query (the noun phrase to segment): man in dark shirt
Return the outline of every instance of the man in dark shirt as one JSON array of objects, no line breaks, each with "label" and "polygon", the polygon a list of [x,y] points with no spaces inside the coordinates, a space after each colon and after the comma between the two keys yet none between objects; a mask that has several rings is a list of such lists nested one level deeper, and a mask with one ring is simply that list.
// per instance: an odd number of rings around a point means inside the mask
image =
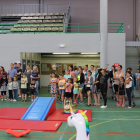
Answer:
[{"label": "man in dark shirt", "polygon": [[54,65],[53,64],[52,69],[50,72],[50,78],[53,72],[54,73],[55,73],[57,79],[58,76],[56,70],[56,66]]},{"label": "man in dark shirt", "polygon": [[18,79],[17,79],[19,87],[19,97],[21,97],[21,73],[22,75],[21,63],[18,63],[17,76]]}]

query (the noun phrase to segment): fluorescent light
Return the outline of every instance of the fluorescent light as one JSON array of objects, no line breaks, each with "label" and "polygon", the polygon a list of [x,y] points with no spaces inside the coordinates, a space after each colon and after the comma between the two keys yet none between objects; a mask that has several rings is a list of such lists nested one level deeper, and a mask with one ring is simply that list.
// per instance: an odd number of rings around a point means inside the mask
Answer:
[{"label": "fluorescent light", "polygon": [[68,53],[52,53],[55,54],[70,54]]},{"label": "fluorescent light", "polygon": [[99,54],[97,53],[80,53],[83,54]]}]

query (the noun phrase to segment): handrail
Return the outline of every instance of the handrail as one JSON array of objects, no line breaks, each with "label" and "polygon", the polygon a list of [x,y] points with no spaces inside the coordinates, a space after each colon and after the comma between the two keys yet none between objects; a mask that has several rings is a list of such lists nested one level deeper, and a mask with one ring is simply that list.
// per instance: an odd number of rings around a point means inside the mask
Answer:
[{"label": "handrail", "polygon": [[[100,33],[100,23],[29,23],[25,23],[23,24],[0,24],[0,34],[15,33],[45,33],[43,32],[50,33],[54,32],[61,33],[94,33]],[[123,33],[124,31],[123,23],[121,22],[118,23],[108,23],[109,29],[109,33]],[[114,24],[114,26],[112,25]]]}]

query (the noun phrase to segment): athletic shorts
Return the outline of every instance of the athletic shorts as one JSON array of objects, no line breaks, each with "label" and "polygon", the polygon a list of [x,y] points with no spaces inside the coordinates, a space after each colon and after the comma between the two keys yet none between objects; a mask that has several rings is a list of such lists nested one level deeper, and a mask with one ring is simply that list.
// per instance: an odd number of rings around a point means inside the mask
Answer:
[{"label": "athletic shorts", "polygon": [[6,91],[1,91],[1,95],[3,96],[6,95]]},{"label": "athletic shorts", "polygon": [[65,97],[67,98],[71,98],[72,97],[72,93],[66,92],[65,93]]},{"label": "athletic shorts", "polygon": [[125,95],[125,90],[123,91],[124,90],[120,91],[119,90],[119,95]]},{"label": "athletic shorts", "polygon": [[79,89],[83,89],[84,87],[84,83],[82,84],[80,84]]},{"label": "athletic shorts", "polygon": [[133,99],[135,96],[135,87],[132,87],[131,96]]},{"label": "athletic shorts", "polygon": [[31,95],[35,95],[36,92],[32,92],[31,90]]},{"label": "athletic shorts", "polygon": [[91,91],[91,87],[86,87],[86,92]]},{"label": "athletic shorts", "polygon": [[116,85],[114,84],[115,93],[118,92],[118,85]]},{"label": "athletic shorts", "polygon": [[23,94],[27,94],[27,89],[21,89],[21,93]]},{"label": "athletic shorts", "polygon": [[79,91],[75,89],[73,89],[73,94],[78,94]]},{"label": "athletic shorts", "polygon": [[21,80],[16,81],[18,82],[18,85],[20,89],[21,87]]},{"label": "athletic shorts", "polygon": [[64,94],[65,92],[65,90],[63,89],[59,89],[59,94]]}]

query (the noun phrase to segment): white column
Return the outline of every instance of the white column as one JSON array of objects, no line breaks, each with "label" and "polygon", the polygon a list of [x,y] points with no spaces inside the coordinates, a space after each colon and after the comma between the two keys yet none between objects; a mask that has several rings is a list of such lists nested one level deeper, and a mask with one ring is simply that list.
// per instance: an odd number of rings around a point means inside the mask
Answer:
[{"label": "white column", "polygon": [[100,47],[101,50],[100,53],[101,51],[100,56],[100,67],[102,68],[106,68],[107,66],[107,46],[108,32],[107,34],[108,30],[108,0],[100,0],[100,34],[101,38]]}]

